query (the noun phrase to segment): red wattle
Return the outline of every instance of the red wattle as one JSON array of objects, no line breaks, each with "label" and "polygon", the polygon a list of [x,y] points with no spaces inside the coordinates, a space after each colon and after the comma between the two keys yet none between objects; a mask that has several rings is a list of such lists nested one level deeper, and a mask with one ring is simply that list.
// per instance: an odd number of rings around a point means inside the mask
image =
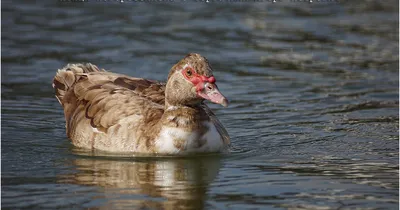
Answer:
[{"label": "red wattle", "polygon": [[196,77],[193,77],[189,80],[195,85],[202,81],[200,78]]},{"label": "red wattle", "polygon": [[215,77],[214,76],[210,76],[208,79],[208,82],[211,83],[215,83],[216,81]]},{"label": "red wattle", "polygon": [[[190,81],[196,86],[196,90],[199,91],[203,90],[204,88],[204,83],[208,82],[211,83],[215,83],[216,81],[215,77],[213,76],[207,77],[203,75],[200,75],[196,73],[193,74],[191,78],[190,78],[185,74],[185,70],[187,70],[187,68],[186,68],[182,70],[182,75],[183,73],[184,77]],[[190,68],[189,66],[188,68]]]}]

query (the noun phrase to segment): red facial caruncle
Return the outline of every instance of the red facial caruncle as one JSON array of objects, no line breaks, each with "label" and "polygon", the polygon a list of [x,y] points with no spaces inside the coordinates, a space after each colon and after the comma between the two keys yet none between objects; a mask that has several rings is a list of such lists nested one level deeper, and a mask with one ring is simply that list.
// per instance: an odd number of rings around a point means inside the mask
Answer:
[{"label": "red facial caruncle", "polygon": [[182,71],[182,73],[186,79],[193,83],[194,86],[196,86],[196,90],[199,91],[203,90],[206,82],[214,84],[216,81],[215,77],[214,76],[206,77],[207,76],[197,74],[193,68],[189,66],[186,66]]},{"label": "red facial caruncle", "polygon": [[220,93],[215,83],[216,81],[215,77],[214,76],[210,76],[208,77],[203,75],[197,74],[195,70],[190,66],[186,65],[181,71],[181,72],[185,78],[186,79],[192,83],[196,88],[197,95],[200,97],[210,101],[216,103],[220,104],[226,107],[228,103],[227,99]]}]

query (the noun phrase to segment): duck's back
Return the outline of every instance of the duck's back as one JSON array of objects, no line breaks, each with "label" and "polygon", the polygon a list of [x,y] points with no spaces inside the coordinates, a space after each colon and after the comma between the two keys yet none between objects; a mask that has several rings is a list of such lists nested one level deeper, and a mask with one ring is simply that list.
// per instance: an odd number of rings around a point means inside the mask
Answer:
[{"label": "duck's back", "polygon": [[150,152],[154,149],[151,140],[154,135],[158,133],[155,124],[162,115],[164,111],[164,100],[165,84],[153,81],[125,76],[104,71],[91,64],[71,64],[58,71],[53,81],[53,85],[57,98],[64,109],[67,136],[72,140],[73,144],[79,147],[98,149],[107,151],[130,152]]}]

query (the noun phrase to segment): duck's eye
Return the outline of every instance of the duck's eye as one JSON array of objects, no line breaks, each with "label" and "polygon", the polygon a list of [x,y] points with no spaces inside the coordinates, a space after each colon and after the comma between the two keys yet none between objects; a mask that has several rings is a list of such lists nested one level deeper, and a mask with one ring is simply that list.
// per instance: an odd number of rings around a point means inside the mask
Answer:
[{"label": "duck's eye", "polygon": [[187,68],[186,71],[186,75],[189,77],[193,76],[192,75],[192,70],[189,68]]}]

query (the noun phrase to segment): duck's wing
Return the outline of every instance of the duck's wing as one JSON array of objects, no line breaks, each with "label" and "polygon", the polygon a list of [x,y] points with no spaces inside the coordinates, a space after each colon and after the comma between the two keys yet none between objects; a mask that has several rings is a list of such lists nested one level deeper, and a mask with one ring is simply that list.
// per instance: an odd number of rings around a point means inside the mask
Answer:
[{"label": "duck's wing", "polygon": [[219,120],[209,107],[206,104],[202,103],[201,106],[207,114],[209,117],[211,121],[215,126],[217,130],[221,136],[225,146],[230,144],[230,139],[229,135],[227,131]]},{"label": "duck's wing", "polygon": [[92,127],[102,131],[106,132],[108,128],[118,123],[122,119],[133,115],[137,115],[147,121],[159,119],[163,113],[164,109],[164,100],[165,84],[140,78],[135,78],[119,74],[110,73],[99,69],[95,66],[91,64],[71,64],[58,71],[53,81],[53,85],[57,98],[64,108],[67,131],[68,136],[70,136],[70,132],[75,130],[79,127],[81,122],[89,120]]}]

